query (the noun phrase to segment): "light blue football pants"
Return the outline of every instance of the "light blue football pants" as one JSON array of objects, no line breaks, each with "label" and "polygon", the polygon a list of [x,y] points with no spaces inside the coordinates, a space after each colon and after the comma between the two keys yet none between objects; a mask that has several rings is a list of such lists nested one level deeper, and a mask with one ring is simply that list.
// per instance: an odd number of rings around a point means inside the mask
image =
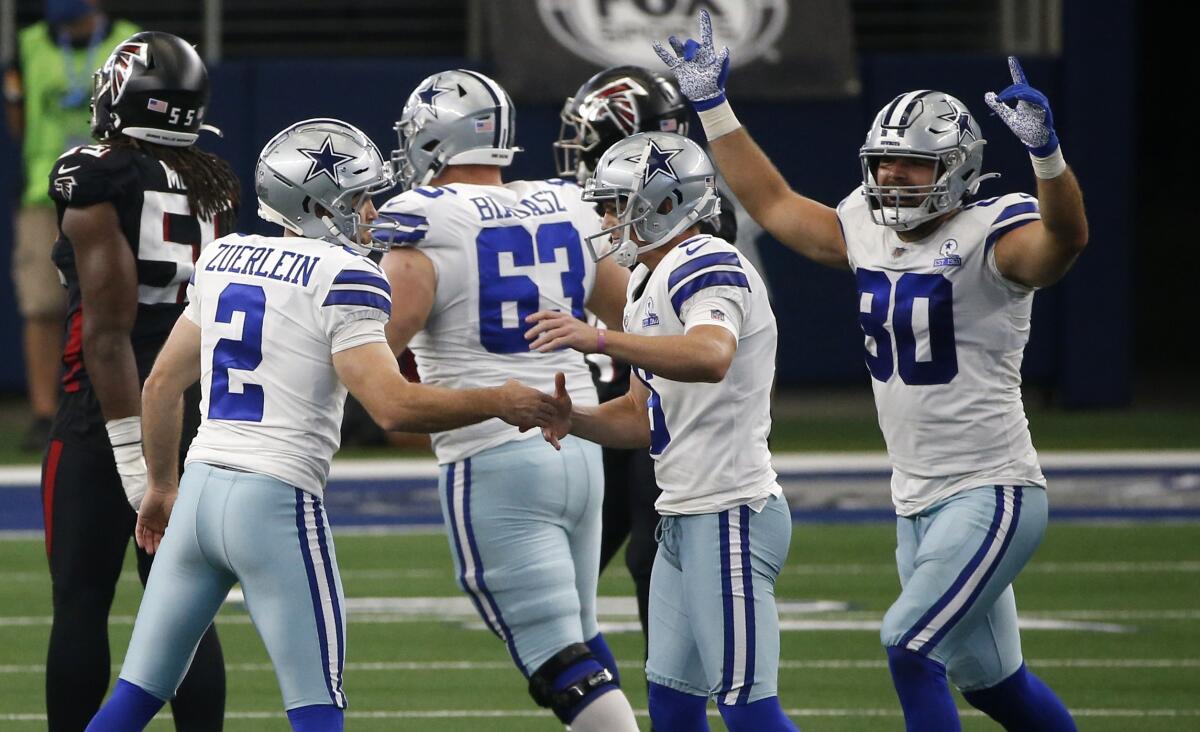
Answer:
[{"label": "light blue football pants", "polygon": [[777,695],[779,648],[779,624],[774,592],[776,580],[786,560],[792,532],[792,519],[785,497],[771,497],[760,513],[742,505],[719,513],[662,517],[659,526],[659,546],[652,572],[649,613],[649,639],[646,677],[651,682],[693,695],[710,696],[725,705],[746,704]]},{"label": "light blue football pants", "polygon": [[185,470],[167,530],[154,560],[120,677],[162,699],[171,698],[186,671],[197,644],[234,583],[240,582],[248,611],[274,665],[286,709],[315,705],[347,706],[342,687],[346,631],[343,594],[332,537],[322,502],[308,493],[268,476],[191,462]]},{"label": "light blue football pants", "polygon": [[527,677],[566,646],[587,641],[599,632],[594,606],[598,579],[603,491],[603,468],[600,446],[571,436],[561,441],[562,451],[556,451],[539,438],[511,442],[479,452],[466,460],[441,465],[439,487],[442,509],[458,582],[488,627],[505,643],[515,663]]},{"label": "light blue football pants", "polygon": [[903,592],[882,620],[881,639],[885,647],[900,646],[944,664],[951,682],[965,691],[991,687],[1015,673],[1023,663],[1012,582],[1031,557],[1044,536],[1047,523],[1047,498],[1045,488],[1026,486],[985,486],[964,491],[912,517],[898,517],[896,559]]}]

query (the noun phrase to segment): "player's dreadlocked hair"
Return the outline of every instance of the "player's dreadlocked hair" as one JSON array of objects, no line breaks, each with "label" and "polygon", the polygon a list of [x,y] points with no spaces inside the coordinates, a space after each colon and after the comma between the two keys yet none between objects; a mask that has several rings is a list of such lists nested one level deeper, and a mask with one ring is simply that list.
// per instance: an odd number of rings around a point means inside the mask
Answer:
[{"label": "player's dreadlocked hair", "polygon": [[192,146],[184,147],[171,147],[138,140],[121,135],[113,139],[109,144],[125,145],[137,149],[162,162],[179,174],[187,190],[187,199],[192,214],[200,218],[211,220],[221,213],[236,210],[240,203],[240,184],[230,165],[221,158]]}]

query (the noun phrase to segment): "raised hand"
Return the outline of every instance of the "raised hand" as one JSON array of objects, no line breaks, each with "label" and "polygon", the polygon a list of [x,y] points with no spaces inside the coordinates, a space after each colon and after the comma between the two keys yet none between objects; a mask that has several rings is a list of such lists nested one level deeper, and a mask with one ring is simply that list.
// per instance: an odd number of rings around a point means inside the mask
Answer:
[{"label": "raised hand", "polygon": [[555,416],[550,423],[542,428],[543,438],[557,450],[561,449],[559,440],[569,434],[571,427],[572,402],[565,386],[565,375],[560,372],[555,374],[555,393],[553,399],[556,412]]},{"label": "raised hand", "polygon": [[729,73],[730,59],[728,47],[723,47],[719,54],[714,47],[711,18],[707,10],[702,9],[699,14],[700,42],[690,38],[682,44],[676,36],[669,37],[668,42],[673,50],[669,51],[660,43],[655,41],[653,48],[663,62],[672,70],[678,81],[682,92],[697,111],[708,110],[725,102],[725,84]]},{"label": "raised hand", "polygon": [[525,332],[525,338],[531,341],[528,348],[542,353],[568,348],[584,353],[593,353],[600,350],[601,341],[598,329],[575,317],[569,312],[545,310],[529,315],[525,321],[535,325]]},{"label": "raised hand", "polygon": [[498,415],[502,420],[519,428],[523,431],[537,427],[545,427],[556,417],[557,409],[554,397],[527,386],[513,379],[509,379],[503,386],[497,388],[501,401],[501,407]]},{"label": "raised hand", "polygon": [[1059,148],[1059,142],[1053,126],[1053,117],[1047,97],[1041,92],[1029,85],[1017,57],[1009,56],[1008,63],[1013,83],[999,93],[988,92],[985,96],[985,101],[1000,118],[1026,146],[1032,155],[1043,159],[1051,155]]}]

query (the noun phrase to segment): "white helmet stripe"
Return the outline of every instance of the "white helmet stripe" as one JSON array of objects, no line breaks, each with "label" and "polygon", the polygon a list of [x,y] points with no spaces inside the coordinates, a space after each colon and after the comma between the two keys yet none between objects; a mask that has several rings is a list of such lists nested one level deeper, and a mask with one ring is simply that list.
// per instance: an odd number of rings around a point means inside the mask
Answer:
[{"label": "white helmet stripe", "polygon": [[917,90],[901,96],[892,105],[882,125],[886,127],[902,127],[908,121],[916,101],[929,93],[929,90]]}]

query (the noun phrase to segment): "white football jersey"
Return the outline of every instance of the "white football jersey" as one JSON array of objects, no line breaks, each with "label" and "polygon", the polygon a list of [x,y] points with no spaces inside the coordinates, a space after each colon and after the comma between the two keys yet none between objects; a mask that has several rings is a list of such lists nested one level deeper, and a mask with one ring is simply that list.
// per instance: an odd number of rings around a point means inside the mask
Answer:
[{"label": "white football jersey", "polygon": [[913,515],[960,491],[988,484],[1045,486],[1023,408],[1020,369],[1029,334],[1034,290],[1004,278],[997,268],[993,245],[1003,234],[1040,218],[1037,199],[1024,194],[1010,194],[969,204],[920,242],[902,242],[894,231],[874,223],[859,189],[840,203],[837,210],[859,291],[859,321],[865,335],[866,361],[872,380],[879,420],[893,468],[892,499],[899,515]]},{"label": "white football jersey", "polygon": [[717,383],[688,383],[669,380],[634,366],[633,372],[651,392],[647,406],[651,427],[651,455],[655,461],[655,476],[662,493],[655,505],[660,514],[695,514],[719,512],[745,503],[760,511],[768,496],[781,494],[766,440],[771,428],[770,400],[775,374],[777,329],[766,286],[758,272],[732,245],[719,238],[699,234],[673,247],[652,271],[640,264],[631,276],[624,318],[624,331],[643,336],[678,336],[699,325],[713,325],[725,328],[737,338],[737,352],[723,380]]},{"label": "white football jersey", "polygon": [[[544,308],[570,312],[581,318],[595,282],[595,264],[584,246],[584,238],[600,230],[600,220],[593,206],[582,201],[577,184],[554,178],[548,181],[515,181],[499,186],[456,184],[410,190],[391,199],[381,208],[382,221],[393,220],[398,228],[393,243],[416,247],[432,261],[437,276],[436,296],[424,328],[410,343],[422,382],[453,388],[498,387],[511,377],[540,390],[553,392],[555,372],[565,373],[568,391],[576,404],[595,405],[598,399],[584,357],[571,349],[546,354],[530,351],[524,334],[531,326],[524,318]],[[438,463],[458,462],[480,451],[515,440],[541,438],[537,429],[522,433],[497,418],[480,423],[431,435]]]},{"label": "white football jersey", "polygon": [[205,248],[196,264],[184,316],[201,327],[201,426],[188,451],[187,462],[198,461],[268,475],[320,497],[328,476],[331,458],[338,448],[346,391],[332,364],[332,354],[370,342],[386,342],[383,328],[390,315],[390,288],[377,264],[340,246],[305,238],[231,235],[217,240]]}]

